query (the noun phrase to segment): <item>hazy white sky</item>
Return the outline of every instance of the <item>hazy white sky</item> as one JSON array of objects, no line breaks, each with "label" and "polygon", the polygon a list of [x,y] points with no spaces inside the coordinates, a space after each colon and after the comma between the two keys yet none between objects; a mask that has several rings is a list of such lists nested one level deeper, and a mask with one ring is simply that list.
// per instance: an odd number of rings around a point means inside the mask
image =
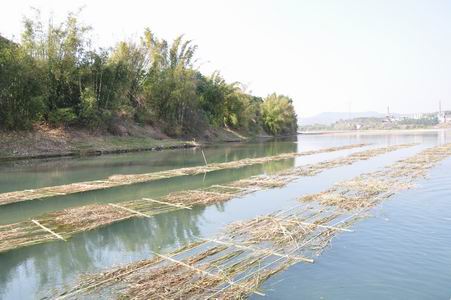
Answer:
[{"label": "hazy white sky", "polygon": [[137,38],[145,27],[149,27],[161,37],[171,39],[182,33],[199,45],[200,69],[207,73],[217,69],[230,81],[244,82],[254,94],[264,96],[274,91],[288,95],[294,99],[297,112],[302,117],[325,111],[363,111],[371,110],[384,112],[389,104],[391,111],[409,113],[437,110],[440,99],[444,109],[451,109],[451,0],[327,0],[317,1],[275,0],[271,1],[255,0],[229,0],[225,1],[203,0],[177,0],[155,1],[123,0],[119,1],[91,0],[13,0],[3,4],[0,13],[0,34],[19,40],[23,16],[31,14],[30,6],[38,8],[45,13],[53,12],[56,18],[85,5],[81,18],[86,23],[94,27],[93,36],[99,46],[112,46],[119,40]]}]

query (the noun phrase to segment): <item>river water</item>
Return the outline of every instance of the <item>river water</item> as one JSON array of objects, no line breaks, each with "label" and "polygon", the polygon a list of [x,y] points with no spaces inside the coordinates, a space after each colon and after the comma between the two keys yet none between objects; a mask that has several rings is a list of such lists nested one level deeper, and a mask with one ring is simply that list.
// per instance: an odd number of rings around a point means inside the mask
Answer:
[{"label": "river water", "polygon": [[[259,174],[268,174],[293,167],[339,157],[373,147],[414,142],[418,145],[379,156],[347,166],[327,170],[313,177],[303,177],[282,188],[258,192],[220,204],[163,214],[150,218],[131,219],[96,230],[77,235],[66,242],[53,242],[15,250],[0,254],[0,299],[38,299],[50,296],[71,286],[84,274],[99,272],[120,265],[151,257],[152,251],[166,253],[195,240],[195,236],[212,237],[232,222],[251,218],[293,206],[299,196],[322,191],[338,181],[352,178],[362,173],[377,170],[398,160],[414,154],[428,147],[451,142],[451,131],[394,134],[354,134],[298,136],[297,138],[257,143],[219,145],[204,149],[208,162],[220,162],[358,143],[370,143],[364,148],[319,154],[232,170],[216,171],[205,175],[187,176],[111,189],[26,202],[0,207],[0,225],[29,219],[47,212],[93,203],[109,203],[146,197],[158,197],[174,191],[192,189],[225,183]],[[353,226],[354,232],[341,233],[319,257],[315,257],[315,263],[295,265],[269,279],[262,287],[268,299],[451,299],[451,157],[431,170],[428,178],[419,181],[416,188],[395,195],[371,211],[371,216]],[[0,163],[0,193],[82,181],[101,179],[114,174],[144,173],[204,164],[201,152],[195,148],[157,152],[146,152],[94,157]],[[261,297],[253,294],[252,299]]]}]

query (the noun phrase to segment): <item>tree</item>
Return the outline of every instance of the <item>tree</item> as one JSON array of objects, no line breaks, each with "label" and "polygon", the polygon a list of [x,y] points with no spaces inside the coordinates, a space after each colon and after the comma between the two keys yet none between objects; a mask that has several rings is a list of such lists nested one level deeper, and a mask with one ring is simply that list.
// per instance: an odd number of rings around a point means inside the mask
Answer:
[{"label": "tree", "polygon": [[114,84],[120,85],[120,89],[118,91],[117,97],[124,100],[127,99],[128,104],[135,108],[142,107],[144,106],[142,94],[143,90],[143,83],[145,82],[150,65],[150,54],[143,41],[141,43],[127,42],[120,42],[111,54],[110,63],[113,64],[116,69],[117,77]]},{"label": "tree", "polygon": [[33,122],[40,119],[43,111],[42,86],[38,79],[41,75],[35,65],[33,60],[22,50],[20,46],[0,36],[0,126],[9,129],[14,129],[18,128],[22,129],[30,127]]},{"label": "tree", "polygon": [[51,124],[78,125],[89,127],[108,127],[113,117],[132,118],[140,123],[148,123],[161,127],[167,134],[175,136],[198,134],[207,126],[228,127],[256,134],[263,129],[272,134],[294,133],[296,129],[296,117],[290,98],[274,94],[267,97],[266,101],[252,95],[239,82],[228,82],[217,72],[205,77],[196,67],[196,46],[182,35],[170,42],[159,38],[147,28],[139,42],[121,42],[113,49],[93,49],[88,34],[91,28],[78,22],[78,14],[70,13],[64,22],[55,24],[51,18],[46,25],[41,20],[40,13],[36,10],[36,18],[25,18],[21,44],[17,44],[0,37],[0,126],[10,129],[29,127],[35,121],[46,121]]},{"label": "tree", "polygon": [[46,104],[49,112],[61,108],[72,108],[80,104],[80,97],[83,90],[80,79],[80,64],[85,53],[85,47],[91,43],[86,37],[91,28],[80,24],[77,18],[77,14],[70,13],[64,22],[55,25],[51,19],[46,28],[43,24],[39,12],[37,10],[35,19],[27,18],[24,20],[25,30],[22,35],[22,47],[35,62],[37,67],[40,68],[44,75],[42,79],[42,87],[45,87],[44,95]]},{"label": "tree", "polygon": [[295,111],[292,103],[292,99],[286,96],[280,95],[273,93],[264,99],[263,103],[261,105],[261,110],[263,125],[267,132],[275,135],[282,134],[292,134],[296,132],[297,128],[297,120]]},{"label": "tree", "polygon": [[171,134],[179,135],[188,129],[193,127],[193,121],[198,120],[198,106],[197,83],[196,72],[193,68],[194,56],[197,46],[192,44],[190,40],[184,41],[182,36],[177,37],[171,45],[164,39],[159,39],[147,28],[144,35],[144,41],[150,56],[150,67],[147,73],[146,79],[143,84],[145,93],[144,96],[148,106],[153,112],[159,120],[165,123],[166,131]]}]

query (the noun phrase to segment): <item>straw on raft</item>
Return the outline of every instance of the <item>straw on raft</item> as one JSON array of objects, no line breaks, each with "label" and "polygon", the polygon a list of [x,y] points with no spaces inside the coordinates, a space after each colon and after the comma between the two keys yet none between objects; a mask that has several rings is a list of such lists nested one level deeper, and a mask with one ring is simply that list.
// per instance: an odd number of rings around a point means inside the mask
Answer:
[{"label": "straw on raft", "polygon": [[[280,255],[286,255],[299,247],[300,244],[320,228],[323,229],[332,229],[328,224],[338,216],[331,211],[327,212],[316,210],[310,212],[310,215],[306,214],[307,210],[300,212],[292,213],[284,215],[276,214],[272,214],[256,218],[250,221],[240,222],[236,222],[229,226],[227,234],[231,236],[235,242],[248,246],[266,245],[271,244],[271,249],[274,249]],[[339,228],[341,231],[343,228]]]},{"label": "straw on raft", "polygon": [[[255,218],[249,221],[235,223],[227,227],[224,233],[216,239],[207,239],[191,245],[167,255],[155,254],[156,258],[135,263],[81,280],[79,284],[69,292],[62,295],[62,299],[92,294],[99,298],[124,298],[145,299],[152,298],[175,299],[240,299],[252,293],[259,293],[258,288],[262,282],[272,275],[285,269],[292,264],[302,262],[310,262],[306,254],[317,255],[325,249],[335,235],[346,229],[357,221],[372,207],[400,190],[412,187],[411,183],[440,161],[451,155],[451,143],[421,152],[413,157],[399,162],[381,171],[366,174],[355,179],[338,184],[333,188],[350,195],[366,195],[356,204],[344,205],[348,201],[354,201],[352,197],[345,195],[331,202],[320,197],[312,196],[300,198],[304,201],[316,201],[307,207],[303,205],[278,213]],[[374,177],[381,174],[388,174],[392,189]],[[362,178],[375,180],[365,187]],[[407,168],[423,172],[396,172]]]},{"label": "straw on raft", "polygon": [[[301,211],[291,210],[269,216],[235,224],[226,229],[224,235],[215,240],[202,240],[167,255],[163,255],[156,253],[154,258],[134,263],[129,265],[96,275],[86,276],[77,287],[66,293],[61,295],[61,298],[76,298],[81,295],[93,293],[96,297],[146,299],[209,299],[236,299],[245,297],[251,293],[261,294],[258,290],[258,286],[265,280],[274,274],[279,272],[296,262],[302,262],[313,263],[312,259],[297,255],[289,255],[285,253],[307,248],[312,249],[325,244],[324,240],[330,239],[334,230],[319,226],[329,222],[330,216],[317,217],[316,222],[305,225],[304,221],[309,221],[313,216],[303,216]],[[316,242],[301,247],[301,243],[316,236],[321,243]],[[241,243],[249,236],[255,237],[252,241]],[[263,264],[271,264],[263,269]],[[276,224],[275,228],[268,227]]]},{"label": "straw on raft", "polygon": [[[163,257],[153,261],[148,261],[149,265],[141,268],[136,273],[132,272],[131,268],[127,268],[126,276],[115,277],[113,284],[122,283],[128,287],[116,291],[122,298],[145,299],[206,299],[222,286],[225,282],[230,284],[233,288],[222,294],[220,299],[238,299],[254,292],[261,294],[256,289],[260,282],[274,273],[280,271],[281,268],[259,273],[259,277],[254,277],[236,284],[231,280],[249,269],[257,267],[259,260],[264,258],[263,254],[252,253],[253,255],[246,254],[240,250],[232,250],[225,246],[212,246],[181,261],[175,258]],[[124,272],[120,269],[115,272]],[[96,282],[95,278],[90,280]]]},{"label": "straw on raft", "polygon": [[251,158],[228,162],[220,163],[213,163],[206,166],[189,167],[171,170],[142,174],[120,175],[114,175],[102,180],[89,181],[49,187],[27,190],[4,193],[0,194],[0,206],[19,202],[31,200],[71,194],[96,190],[106,189],[115,187],[140,183],[182,176],[202,174],[219,170],[232,169],[258,164],[262,164],[274,161],[290,159],[296,157],[316,154],[356,148],[365,146],[365,144],[355,144],[349,145],[302,152],[285,153],[279,155],[256,158]]},{"label": "straw on raft", "polygon": [[304,202],[308,202],[315,201],[326,206],[334,206],[347,211],[372,207],[376,205],[381,201],[398,192],[404,190],[414,187],[414,181],[425,176],[428,170],[444,159],[451,155],[451,143],[428,149],[406,159],[401,160],[390,166],[382,170],[361,175],[353,179],[338,183],[326,191],[311,195],[304,196],[300,200]]},{"label": "straw on raft", "polygon": [[[199,190],[193,190],[171,193],[158,199],[146,198],[112,204],[98,204],[72,208],[44,215],[36,219],[44,228],[30,221],[25,221],[0,227],[0,253],[21,247],[62,239],[68,239],[75,234],[104,226],[130,218],[147,217],[180,209],[188,209],[195,205],[205,205],[222,202],[260,190],[285,186],[285,185],[301,176],[313,176],[326,169],[350,164],[359,160],[365,160],[377,155],[386,153],[410,146],[411,145],[396,145],[394,146],[384,147],[358,152],[345,157],[299,167],[271,176],[263,175],[237,181],[224,185],[216,185]],[[8,236],[8,239],[2,239],[2,236]]]},{"label": "straw on raft", "polygon": [[76,298],[92,294],[99,298],[168,299],[242,299],[252,293],[262,294],[258,289],[262,282],[293,264],[301,262],[312,263],[313,259],[302,255],[318,253],[327,246],[336,233],[341,231],[351,224],[352,220],[330,223],[337,217],[333,213],[322,210],[307,210],[300,207],[286,211],[256,218],[246,222],[238,222],[227,227],[224,233],[216,239],[205,239],[166,255],[156,253],[154,258],[130,264],[101,274],[85,276],[76,287],[60,296],[60,298]]}]

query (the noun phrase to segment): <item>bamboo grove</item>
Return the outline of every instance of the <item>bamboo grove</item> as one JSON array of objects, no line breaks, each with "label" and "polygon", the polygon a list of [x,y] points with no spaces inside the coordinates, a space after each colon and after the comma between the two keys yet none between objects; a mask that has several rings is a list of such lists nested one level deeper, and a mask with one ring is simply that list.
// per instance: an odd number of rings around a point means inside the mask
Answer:
[{"label": "bamboo grove", "polygon": [[239,82],[227,83],[218,71],[208,76],[199,71],[200,64],[196,55],[197,45],[180,35],[171,42],[160,38],[148,28],[137,41],[123,41],[109,49],[95,49],[89,36],[92,29],[80,23],[78,14],[70,13],[62,23],[51,21],[44,23],[38,11],[35,17],[25,19],[21,42],[17,43],[0,36],[0,129],[19,129],[28,128],[36,122],[45,122],[52,125],[81,126],[91,128],[106,128],[116,120],[121,119],[157,126],[170,136],[178,136],[194,134],[205,128],[227,127],[252,133],[289,134],[297,131],[296,118],[291,98],[273,93],[265,99],[251,95]]}]

